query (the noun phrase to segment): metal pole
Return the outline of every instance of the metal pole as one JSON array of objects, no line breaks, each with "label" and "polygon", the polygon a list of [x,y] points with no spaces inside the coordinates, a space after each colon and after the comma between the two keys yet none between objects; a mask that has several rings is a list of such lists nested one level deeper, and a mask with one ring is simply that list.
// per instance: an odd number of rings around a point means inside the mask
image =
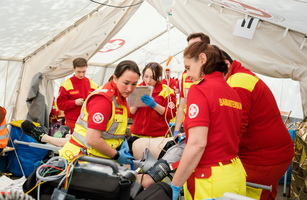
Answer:
[{"label": "metal pole", "polygon": [[271,193],[272,191],[272,185],[270,186],[263,185],[254,183],[246,182],[246,185],[251,187],[258,188],[270,191]]}]

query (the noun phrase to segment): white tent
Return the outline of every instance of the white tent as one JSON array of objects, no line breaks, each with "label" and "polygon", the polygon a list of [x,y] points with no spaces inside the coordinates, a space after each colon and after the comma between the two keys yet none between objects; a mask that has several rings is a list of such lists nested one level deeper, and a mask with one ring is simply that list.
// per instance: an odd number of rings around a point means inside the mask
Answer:
[{"label": "white tent", "polygon": [[[166,14],[162,0],[149,0],[145,2],[137,0],[98,1],[103,4],[99,4],[86,0],[66,1],[62,0],[54,1],[48,0],[16,1],[0,1],[0,20],[1,24],[0,33],[0,105],[8,109],[9,119],[24,119],[28,110],[26,104],[27,95],[31,86],[32,77],[39,72],[42,73],[39,91],[45,98],[46,104],[50,110],[53,96],[57,90],[55,80],[66,77],[72,73],[71,60],[80,56],[86,58],[93,67],[88,70],[94,80],[100,85],[106,82],[118,62],[125,59],[136,60],[141,69],[146,62],[155,61],[164,64],[170,55],[174,56],[170,64],[174,76],[178,76],[183,70],[182,52],[186,45],[186,36],[193,32],[203,32],[211,37],[211,44],[216,44],[246,67],[257,73],[272,77],[289,79],[272,79],[274,84],[267,84],[272,88],[276,88],[278,92],[274,93],[281,110],[297,109],[302,107],[306,116],[307,112],[306,94],[307,90],[307,78],[306,74],[307,48],[305,43],[307,31],[307,5],[307,1],[284,0],[277,2],[260,0],[256,1],[250,0],[239,1],[235,0],[213,1],[191,0],[177,0],[172,10],[172,14],[169,19],[173,27],[168,31],[165,18]],[[253,38],[249,39],[233,35],[238,19],[249,19],[251,16],[262,20],[257,25]],[[296,88],[287,88],[290,83]],[[302,117],[302,113],[298,113],[297,117]],[[301,93],[299,98],[298,87]]]}]

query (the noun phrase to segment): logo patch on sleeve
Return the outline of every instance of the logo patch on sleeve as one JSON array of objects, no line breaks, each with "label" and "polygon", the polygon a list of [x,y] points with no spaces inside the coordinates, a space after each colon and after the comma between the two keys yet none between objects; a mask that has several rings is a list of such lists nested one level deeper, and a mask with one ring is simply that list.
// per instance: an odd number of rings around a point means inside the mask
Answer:
[{"label": "logo patch on sleeve", "polygon": [[100,112],[99,114],[98,112],[94,114],[93,117],[93,121],[98,124],[102,123],[104,119],[104,117]]},{"label": "logo patch on sleeve", "polygon": [[175,108],[175,104],[172,102],[171,101],[168,105],[168,106],[170,109],[174,109]]},{"label": "logo patch on sleeve", "polygon": [[194,118],[198,115],[199,111],[199,107],[195,104],[191,104],[189,107],[189,116],[190,118]]}]

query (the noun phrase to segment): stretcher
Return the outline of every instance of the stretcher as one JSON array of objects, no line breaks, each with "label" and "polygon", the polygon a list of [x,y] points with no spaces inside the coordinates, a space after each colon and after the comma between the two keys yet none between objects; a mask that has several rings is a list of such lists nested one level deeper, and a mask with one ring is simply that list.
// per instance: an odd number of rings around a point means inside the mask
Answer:
[{"label": "stretcher", "polygon": [[[106,159],[89,157],[84,157],[80,159],[86,161],[91,162],[85,165],[81,164],[75,169],[81,173],[94,174],[109,174],[106,176],[116,178],[118,173],[122,174],[123,176],[127,176],[130,180],[132,182],[131,187],[132,188],[130,196],[135,196],[143,189],[132,176],[137,176],[134,170],[129,170],[126,168],[119,167],[112,161]],[[144,155],[142,159],[134,162],[134,168],[138,170],[136,170],[138,173],[141,169],[144,174],[157,160],[151,153],[149,149],[145,149]],[[19,144],[27,145],[35,147],[40,148],[51,150],[57,153],[60,148],[50,144],[42,144],[27,142],[25,142],[14,140],[14,143]],[[252,187],[272,191],[272,186],[269,186],[247,182],[246,181],[246,185]],[[97,165],[91,163],[97,163],[109,165],[109,167],[97,167]]]},{"label": "stretcher", "polygon": [[37,143],[33,142],[28,142],[20,141],[15,139],[14,142],[16,144],[29,145],[27,146],[35,147],[39,148],[53,151],[54,153],[58,153],[58,152],[61,148],[62,147],[57,147],[48,143],[44,144]]}]

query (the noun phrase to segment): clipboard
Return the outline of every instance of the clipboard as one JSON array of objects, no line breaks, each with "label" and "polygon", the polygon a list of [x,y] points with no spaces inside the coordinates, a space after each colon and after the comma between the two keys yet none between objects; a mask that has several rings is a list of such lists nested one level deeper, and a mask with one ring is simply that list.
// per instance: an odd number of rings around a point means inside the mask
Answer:
[{"label": "clipboard", "polygon": [[137,86],[133,92],[127,99],[127,100],[129,107],[146,107],[147,105],[141,101],[141,97],[145,94],[149,95],[147,96],[152,96],[152,94],[154,87],[150,86]]}]

